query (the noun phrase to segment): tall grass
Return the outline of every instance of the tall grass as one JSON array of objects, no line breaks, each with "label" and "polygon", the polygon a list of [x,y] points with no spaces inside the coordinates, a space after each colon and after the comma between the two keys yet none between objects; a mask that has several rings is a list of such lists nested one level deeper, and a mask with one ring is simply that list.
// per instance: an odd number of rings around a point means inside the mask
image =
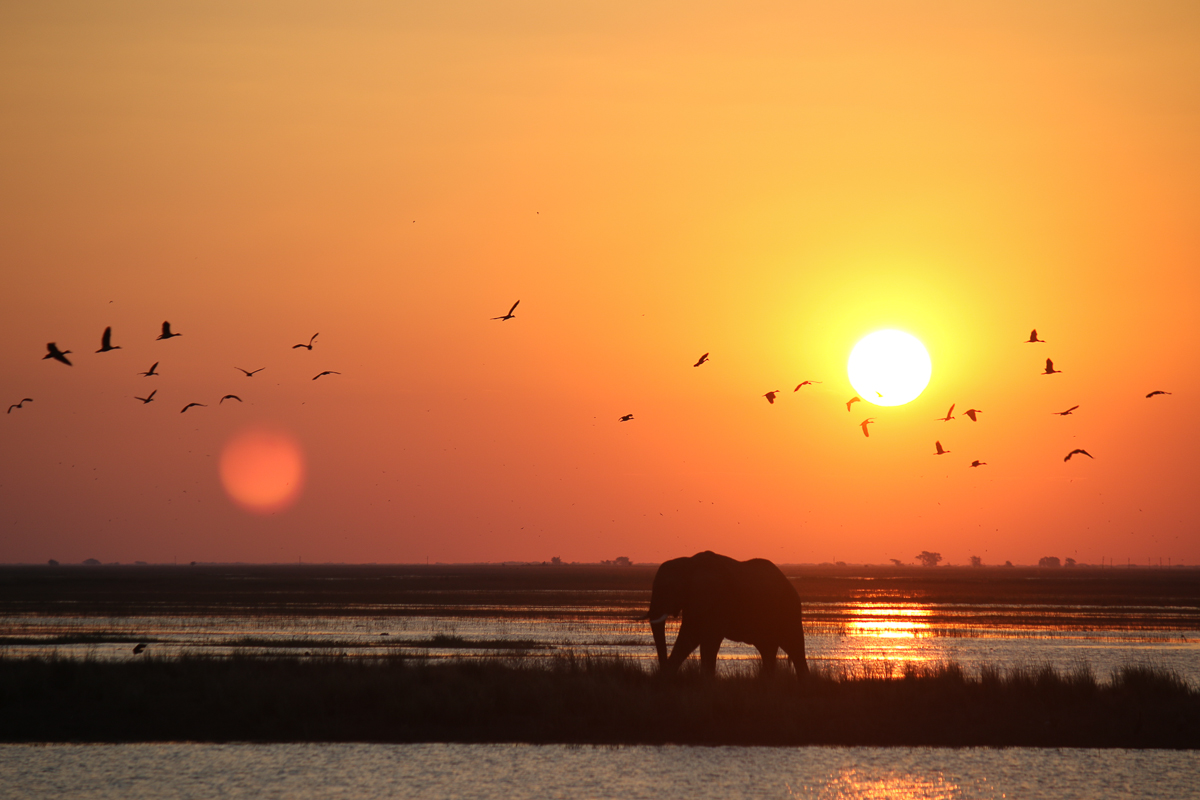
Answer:
[{"label": "tall grass", "polygon": [[237,655],[231,658],[130,659],[124,662],[0,657],[0,741],[285,741],[664,743],[788,745],[803,744],[981,746],[1200,747],[1200,693],[1169,672],[1146,666],[1124,667],[1103,681],[1084,667],[1062,672],[1046,667],[1013,670],[985,669],[972,676],[956,665],[851,668],[817,670],[799,682],[790,673],[761,677],[746,671],[709,680],[693,668],[668,681],[628,659],[562,655],[531,662],[517,660],[294,657]]}]

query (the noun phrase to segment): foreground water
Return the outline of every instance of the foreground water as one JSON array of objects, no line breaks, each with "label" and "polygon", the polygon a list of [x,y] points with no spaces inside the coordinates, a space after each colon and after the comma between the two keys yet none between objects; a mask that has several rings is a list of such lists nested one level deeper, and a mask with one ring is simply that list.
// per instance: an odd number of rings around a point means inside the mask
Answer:
[{"label": "foreground water", "polygon": [[596,747],[505,745],[372,745],[336,744],[240,745],[148,744],[144,745],[0,745],[0,794],[9,797],[48,798],[257,798],[467,798],[517,800],[524,798],[653,798],[657,800],[697,800],[744,797],[769,798],[943,800],[1009,798],[1200,798],[1200,760],[1190,751],[878,748]]}]

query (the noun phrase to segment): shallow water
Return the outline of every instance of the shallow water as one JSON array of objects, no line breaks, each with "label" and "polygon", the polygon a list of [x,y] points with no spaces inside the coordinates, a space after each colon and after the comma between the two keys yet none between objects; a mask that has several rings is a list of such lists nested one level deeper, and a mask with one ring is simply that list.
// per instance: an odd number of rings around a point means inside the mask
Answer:
[{"label": "shallow water", "polygon": [[525,798],[653,798],[657,800],[699,800],[723,798],[961,800],[1003,798],[1054,798],[1064,800],[1104,798],[1192,798],[1200,796],[1200,760],[1190,751],[878,748],[592,747],[509,745],[373,745],[337,744],[241,745],[149,744],[141,745],[0,745],[0,792],[6,796],[36,798],[238,798],[466,798],[518,800]]},{"label": "shallow water", "polygon": [[[473,609],[471,615],[453,616],[440,607],[438,615],[374,616],[153,616],[129,617],[19,616],[0,618],[0,636],[22,638],[27,644],[0,644],[0,654],[47,656],[131,659],[133,643],[149,641],[148,652],[165,657],[187,653],[230,654],[234,651],[313,656],[344,652],[349,656],[400,654],[425,658],[505,656],[527,658],[566,653],[621,656],[652,663],[655,648],[646,623],[613,618],[608,608],[580,606],[566,619],[560,605],[554,618],[539,617],[536,609],[523,608],[527,616],[486,616]],[[909,663],[956,662],[970,672],[987,665],[1005,668],[1051,665],[1063,671],[1085,666],[1104,679],[1118,666],[1149,663],[1172,670],[1200,688],[1200,632],[1193,630],[1138,630],[1077,623],[1088,616],[1083,606],[1062,606],[1062,616],[1074,624],[1054,624],[1055,612],[1042,607],[1029,617],[1039,622],[1018,627],[985,623],[997,612],[994,605],[931,607],[918,604],[859,604],[825,611],[838,624],[806,624],[807,655],[812,665],[887,673]],[[753,647],[729,641],[722,644],[720,670],[748,669],[758,657]],[[102,636],[115,641],[70,642],[91,636]],[[1006,607],[1005,617],[1020,616],[1018,607]],[[670,642],[678,623],[667,628]],[[926,622],[935,614],[943,624]],[[51,645],[55,636],[66,642]]]}]

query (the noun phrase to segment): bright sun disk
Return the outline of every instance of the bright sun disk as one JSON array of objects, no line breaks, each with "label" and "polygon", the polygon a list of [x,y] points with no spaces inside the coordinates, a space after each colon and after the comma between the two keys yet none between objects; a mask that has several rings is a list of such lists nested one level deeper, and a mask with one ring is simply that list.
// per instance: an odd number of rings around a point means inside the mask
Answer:
[{"label": "bright sun disk", "polygon": [[905,404],[917,398],[927,386],[931,377],[932,366],[928,352],[917,338],[905,332],[887,329],[874,332],[861,339],[851,352],[847,366],[849,381],[862,399],[881,406],[893,406]]}]

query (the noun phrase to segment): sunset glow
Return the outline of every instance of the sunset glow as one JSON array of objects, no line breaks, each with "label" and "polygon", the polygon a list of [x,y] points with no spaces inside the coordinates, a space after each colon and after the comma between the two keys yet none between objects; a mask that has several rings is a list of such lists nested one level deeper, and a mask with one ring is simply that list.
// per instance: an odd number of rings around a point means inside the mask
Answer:
[{"label": "sunset glow", "polygon": [[276,513],[291,506],[299,496],[303,487],[304,469],[303,456],[294,439],[286,434],[265,429],[251,429],[238,434],[225,445],[220,460],[220,480],[230,498],[245,510],[260,514]]}]

